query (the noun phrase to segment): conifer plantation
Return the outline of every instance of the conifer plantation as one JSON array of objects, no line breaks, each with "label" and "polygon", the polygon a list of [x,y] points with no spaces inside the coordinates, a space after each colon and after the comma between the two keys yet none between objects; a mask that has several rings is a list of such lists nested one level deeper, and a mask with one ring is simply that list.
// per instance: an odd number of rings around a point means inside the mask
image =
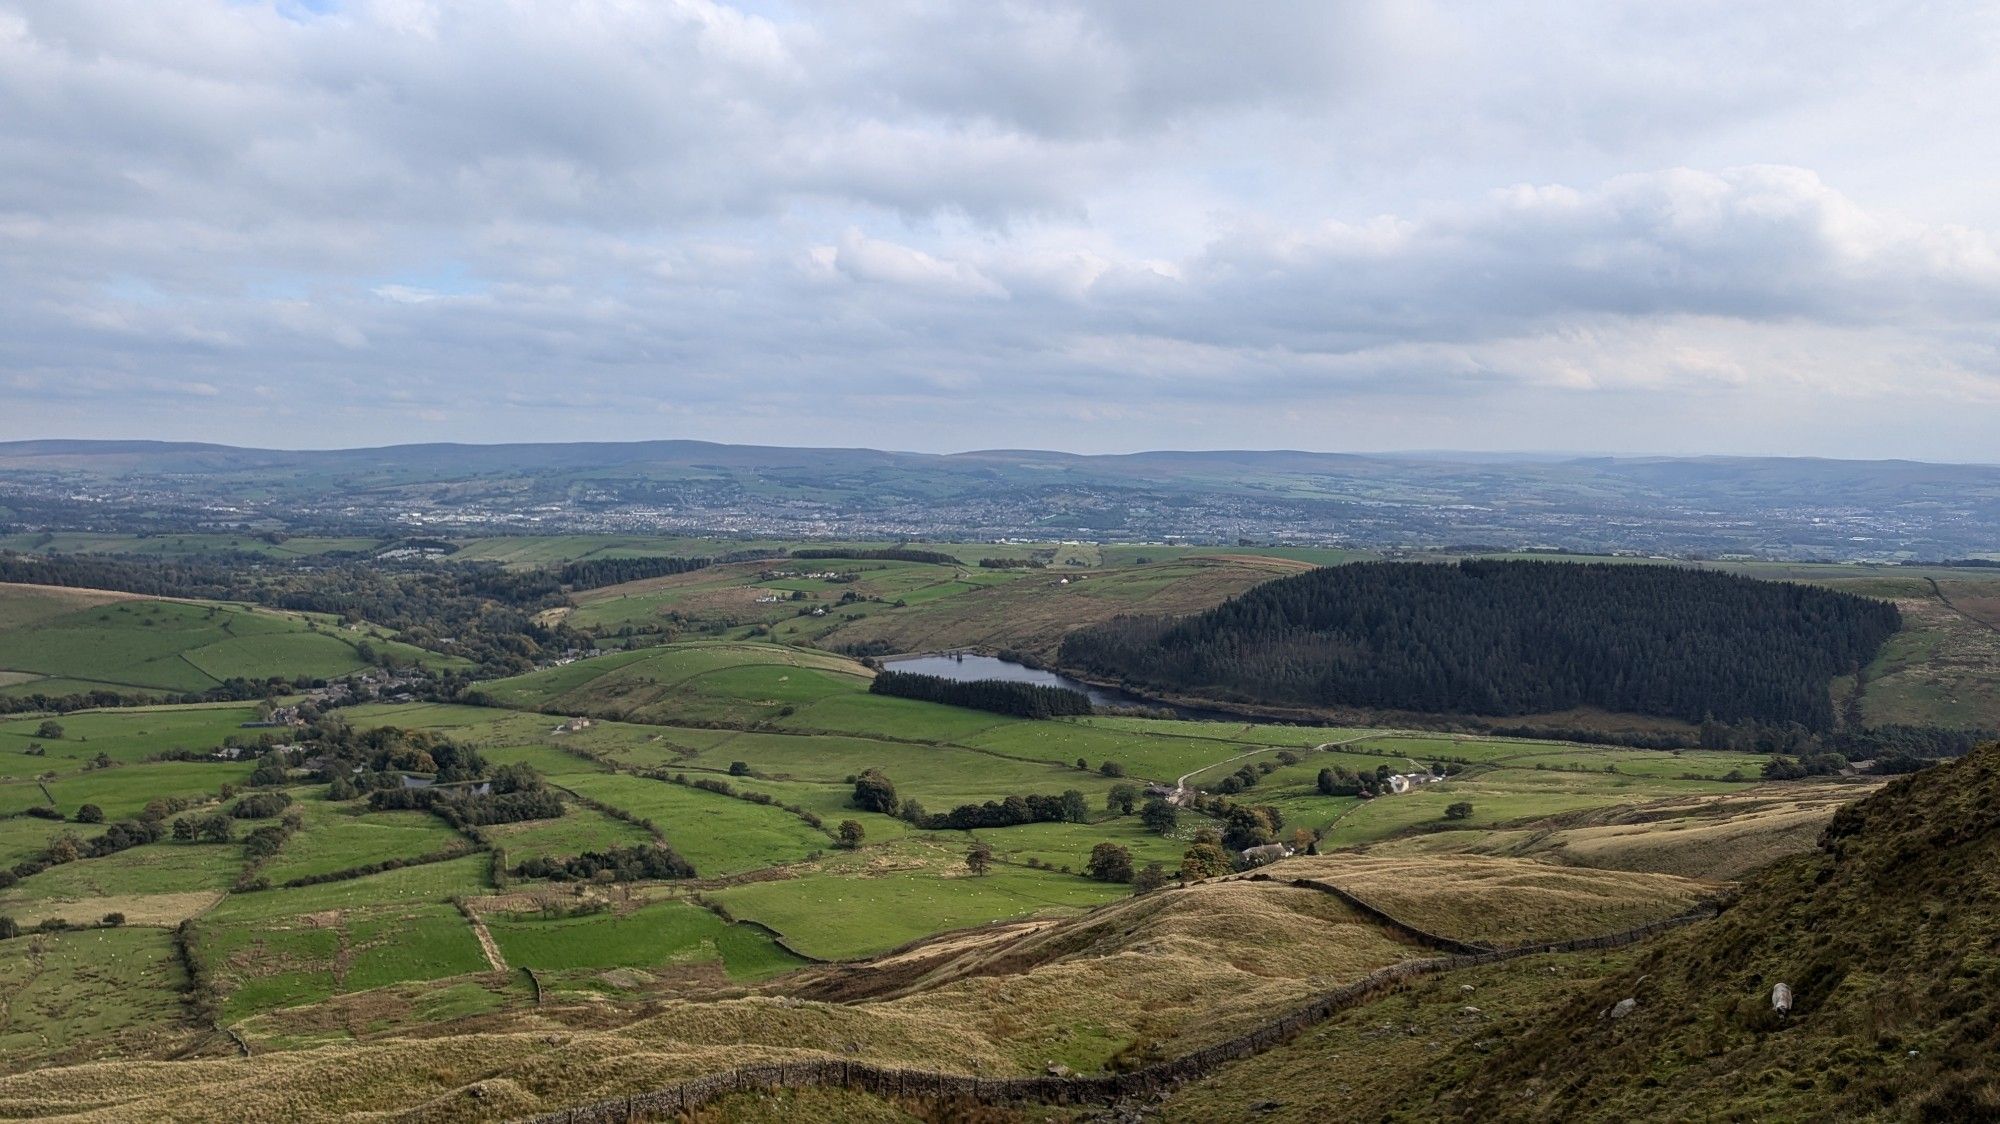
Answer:
[{"label": "conifer plantation", "polygon": [[1507,715],[1546,713],[1581,706],[1698,721],[1789,723],[1825,730],[1834,723],[1829,681],[1866,663],[1901,622],[1892,604],[1806,585],[1758,581],[1685,567],[1517,561],[1467,561],[1452,564],[1370,563],[1320,569],[1263,584],[1234,600],[1187,618],[1127,616],[1069,635],[1061,650],[1064,665],[1147,689],[1282,706],[1354,706],[1427,712]]}]

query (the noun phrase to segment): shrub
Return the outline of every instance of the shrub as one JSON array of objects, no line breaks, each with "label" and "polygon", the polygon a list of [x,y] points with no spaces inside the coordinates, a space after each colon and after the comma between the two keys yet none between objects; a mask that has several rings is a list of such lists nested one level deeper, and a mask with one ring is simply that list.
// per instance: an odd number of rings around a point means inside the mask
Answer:
[{"label": "shrub", "polygon": [[1465,801],[1451,803],[1444,811],[1445,818],[1452,820],[1463,820],[1469,818],[1473,813],[1474,809],[1472,803]]},{"label": "shrub", "polygon": [[86,803],[77,810],[75,817],[76,822],[94,824],[103,822],[104,814],[101,808],[94,804]]},{"label": "shrub", "polygon": [[229,812],[236,819],[268,819],[281,813],[293,803],[292,798],[287,794],[280,792],[266,792],[252,794],[239,799]]},{"label": "shrub", "polygon": [[1124,847],[1108,841],[1094,846],[1085,867],[1086,875],[1095,880],[1107,882],[1132,882],[1134,872],[1130,852]]},{"label": "shrub", "polygon": [[892,815],[896,813],[899,803],[893,783],[880,770],[868,769],[855,779],[852,802],[858,809]]}]

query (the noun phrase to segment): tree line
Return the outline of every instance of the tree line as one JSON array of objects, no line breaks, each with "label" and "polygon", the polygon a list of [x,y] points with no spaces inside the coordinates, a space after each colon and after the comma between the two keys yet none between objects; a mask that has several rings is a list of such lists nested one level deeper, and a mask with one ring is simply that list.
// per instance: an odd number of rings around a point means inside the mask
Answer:
[{"label": "tree line", "polygon": [[1320,569],[1259,585],[1231,602],[1186,618],[1126,617],[1069,634],[1061,648],[1062,663],[1139,687],[1278,706],[1349,706],[1440,713],[1515,715],[1555,712],[1582,706],[1700,721],[1794,723],[1813,731],[1831,729],[1835,718],[1828,682],[1865,664],[1901,623],[1890,603],[1814,587],[1669,566],[1478,560],[1454,564],[1360,563]]},{"label": "tree line", "polygon": [[989,711],[1019,717],[1037,719],[1091,714],[1093,710],[1089,697],[1081,692],[1043,685],[1001,680],[958,681],[936,676],[883,670],[871,682],[870,693]]},{"label": "tree line", "polygon": [[800,548],[789,551],[789,558],[802,560],[819,559],[886,560],[959,566],[960,561],[956,556],[948,553],[904,547],[887,548],[846,549],[836,548]]}]

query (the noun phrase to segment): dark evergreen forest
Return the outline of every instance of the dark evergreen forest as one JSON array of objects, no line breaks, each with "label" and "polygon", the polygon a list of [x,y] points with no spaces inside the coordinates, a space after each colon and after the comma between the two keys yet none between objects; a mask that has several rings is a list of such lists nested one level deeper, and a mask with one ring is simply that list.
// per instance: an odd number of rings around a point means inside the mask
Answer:
[{"label": "dark evergreen forest", "polygon": [[1805,585],[1761,581],[1684,567],[1523,561],[1468,561],[1455,564],[1365,563],[1325,568],[1266,583],[1215,609],[1180,619],[1134,616],[1072,633],[1060,648],[1063,665],[1135,687],[1281,706],[1351,706],[1439,713],[1506,715],[1548,713],[1580,706],[1701,721],[1791,723],[1823,731],[1835,722],[1828,682],[1865,664],[1900,624],[1899,612],[1888,603]]},{"label": "dark evergreen forest", "polygon": [[1035,719],[1091,714],[1093,709],[1090,699],[1081,692],[1056,687],[1000,680],[957,681],[935,676],[889,671],[882,671],[871,683],[870,692]]}]

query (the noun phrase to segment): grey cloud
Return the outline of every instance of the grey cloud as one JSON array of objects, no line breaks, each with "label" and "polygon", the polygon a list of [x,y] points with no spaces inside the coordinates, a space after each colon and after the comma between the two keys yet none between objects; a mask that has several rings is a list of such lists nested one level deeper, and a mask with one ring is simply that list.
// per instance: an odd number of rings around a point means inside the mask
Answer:
[{"label": "grey cloud", "polygon": [[[1375,411],[1371,441],[1423,446],[1460,411],[1515,420],[1486,444],[1536,442],[1643,398],[1664,428],[1702,399],[1769,411],[1773,395],[1813,388],[1846,417],[1993,399],[2000,204],[1924,175],[1925,162],[2000,151],[1957,115],[1998,95],[1990,14],[1915,20],[1891,4],[1830,21],[1781,5],[1590,5],[1556,25],[1540,6],[1507,4],[847,3],[746,12],[703,0],[656,4],[366,0],[321,13],[221,0],[0,0],[0,389],[14,430],[229,438],[235,425],[325,419],[297,441],[666,435],[938,445],[1310,444],[1327,416]],[[1920,72],[1940,92],[1922,116],[1897,84]],[[1831,122],[1906,148],[1853,152]],[[198,403],[168,416],[131,402]]]}]

